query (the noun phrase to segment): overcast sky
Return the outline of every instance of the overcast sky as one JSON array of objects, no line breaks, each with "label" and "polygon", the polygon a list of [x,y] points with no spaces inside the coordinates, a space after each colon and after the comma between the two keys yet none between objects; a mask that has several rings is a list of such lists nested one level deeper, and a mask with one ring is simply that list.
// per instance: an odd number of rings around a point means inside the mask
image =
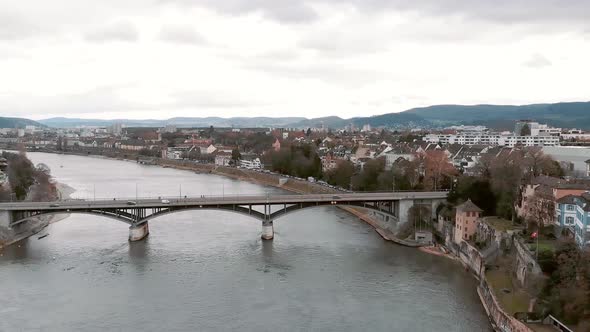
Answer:
[{"label": "overcast sky", "polygon": [[402,111],[414,107],[445,103],[471,104],[482,103],[525,104],[529,103],[590,100],[590,1],[584,0],[167,0],[0,0],[0,116],[14,116],[40,119],[57,116],[92,118],[167,118],[175,116],[295,116],[314,117],[336,115],[343,117],[364,116]]}]

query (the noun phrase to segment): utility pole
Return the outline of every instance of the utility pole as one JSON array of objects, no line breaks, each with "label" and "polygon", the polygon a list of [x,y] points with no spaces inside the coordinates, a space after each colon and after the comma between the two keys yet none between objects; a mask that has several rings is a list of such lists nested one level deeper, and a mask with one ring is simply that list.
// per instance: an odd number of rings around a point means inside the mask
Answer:
[{"label": "utility pole", "polygon": [[538,225],[538,229],[536,237],[536,261],[538,262],[539,243],[540,232],[539,228],[540,228]]},{"label": "utility pole", "polygon": [[179,184],[179,199],[182,199],[182,184]]},{"label": "utility pole", "polygon": [[135,187],[136,199],[136,203],[138,199],[138,186],[137,181]]}]

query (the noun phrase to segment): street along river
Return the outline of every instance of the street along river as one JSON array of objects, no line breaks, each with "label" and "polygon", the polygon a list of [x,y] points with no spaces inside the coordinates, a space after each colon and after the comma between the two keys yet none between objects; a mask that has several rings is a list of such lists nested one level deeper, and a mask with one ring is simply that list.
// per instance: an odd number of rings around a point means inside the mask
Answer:
[{"label": "street along river", "polygon": [[[490,325],[477,295],[474,278],[457,264],[449,260],[383,241],[371,227],[337,208],[321,207],[296,212],[275,220],[275,241],[261,241],[261,222],[242,215],[218,211],[189,211],[172,214],[150,221],[150,236],[144,241],[128,243],[128,225],[111,219],[75,214],[50,226],[39,234],[0,251],[0,330],[89,331],[119,330],[172,331],[311,331],[490,331]],[[28,153],[33,162],[48,164],[56,180],[75,188],[74,198],[181,196],[255,194],[285,194],[281,190],[217,176],[106,159],[38,153]]]}]

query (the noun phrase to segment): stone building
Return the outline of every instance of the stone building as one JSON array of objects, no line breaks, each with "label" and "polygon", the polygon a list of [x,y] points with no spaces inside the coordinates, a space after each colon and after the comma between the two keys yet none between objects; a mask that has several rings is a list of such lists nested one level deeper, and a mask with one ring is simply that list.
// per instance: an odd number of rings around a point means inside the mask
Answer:
[{"label": "stone building", "polygon": [[458,245],[465,241],[473,240],[477,229],[477,221],[483,211],[477,206],[469,199],[467,201],[460,205],[456,208],[455,226],[454,233],[454,242]]}]

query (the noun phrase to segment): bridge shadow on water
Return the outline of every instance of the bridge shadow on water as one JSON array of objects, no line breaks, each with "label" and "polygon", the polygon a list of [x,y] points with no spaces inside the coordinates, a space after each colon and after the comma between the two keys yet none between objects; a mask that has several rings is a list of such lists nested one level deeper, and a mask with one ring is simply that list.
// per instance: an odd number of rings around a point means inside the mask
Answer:
[{"label": "bridge shadow on water", "polygon": [[134,267],[138,273],[143,274],[149,270],[150,259],[150,247],[149,236],[144,239],[140,241],[130,242],[128,248],[128,253],[130,265]]},{"label": "bridge shadow on water", "polygon": [[261,252],[262,256],[264,262],[269,263],[271,262],[273,257],[274,251],[274,241],[270,241],[262,240],[261,248]]}]

